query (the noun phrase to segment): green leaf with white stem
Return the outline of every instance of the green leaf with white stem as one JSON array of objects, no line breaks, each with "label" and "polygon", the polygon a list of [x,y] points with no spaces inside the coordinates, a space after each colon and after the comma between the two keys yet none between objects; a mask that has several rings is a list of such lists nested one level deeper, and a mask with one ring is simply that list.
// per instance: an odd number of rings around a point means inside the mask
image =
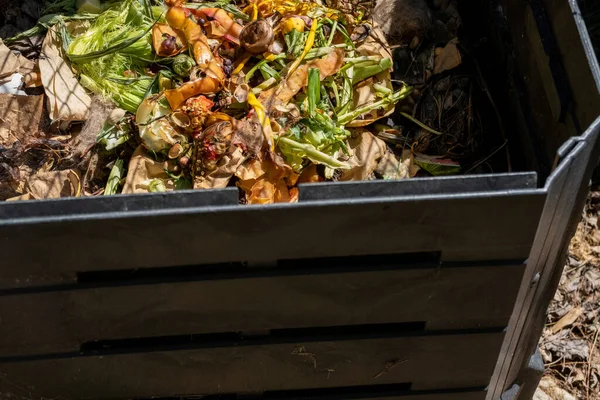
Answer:
[{"label": "green leaf with white stem", "polygon": [[356,63],[369,61],[374,62],[378,62],[378,63],[382,60],[381,56],[362,56],[358,57],[348,57],[344,58],[344,62],[347,63]]},{"label": "green leaf with white stem", "polygon": [[[340,114],[345,112],[349,108],[352,101],[353,93],[353,87],[352,83],[353,79],[354,69],[352,62],[349,67],[345,65],[339,73],[343,80],[341,89],[341,93],[339,101],[336,105],[336,111]],[[347,53],[351,56],[353,56],[355,52],[351,51]]]},{"label": "green leaf with white stem", "polygon": [[264,80],[265,79],[273,78],[280,79],[280,74],[272,67],[267,63],[265,63],[260,67],[260,71],[263,76]]},{"label": "green leaf with white stem", "polygon": [[84,20],[88,20],[95,19],[98,15],[86,13],[81,15],[65,16],[57,14],[50,14],[42,16],[34,27],[9,38],[2,40],[6,45],[23,39],[46,33],[46,30],[58,23],[64,23],[65,21]]},{"label": "green leaf with white stem", "polygon": [[[248,83],[258,69],[259,71],[263,66],[268,64],[271,61],[264,59],[260,61],[257,64],[249,70],[245,77],[245,81]],[[286,56],[285,54],[281,54],[274,57],[273,61],[285,58]]]},{"label": "green leaf with white stem", "polygon": [[422,154],[415,154],[414,162],[420,167],[434,176],[453,175],[459,173],[461,168],[460,164],[448,158],[444,158],[443,156],[435,157],[437,156],[429,156]]},{"label": "green leaf with white stem", "polygon": [[330,54],[334,49],[334,47],[321,47],[317,48],[312,48],[307,54],[304,58],[306,60],[323,57],[324,56]]},{"label": "green leaf with white stem", "polygon": [[254,88],[252,88],[252,93],[257,94],[269,88],[277,83],[277,79],[272,77],[271,77],[260,84]]},{"label": "green leaf with white stem", "polygon": [[394,104],[407,96],[412,91],[412,87],[408,86],[404,86],[403,88],[389,96],[377,101],[363,106],[343,114],[338,115],[338,123],[345,125],[359,117],[363,114],[377,109],[382,108],[390,104]]},{"label": "green leaf with white stem", "polygon": [[303,156],[315,163],[325,165],[332,168],[350,169],[350,166],[346,163],[340,161],[318,150],[310,144],[306,143],[301,143],[287,137],[279,137],[278,144],[284,155],[289,152],[293,152],[302,157]]},{"label": "green leaf with white stem", "polygon": [[392,67],[392,63],[391,59],[387,58],[382,58],[378,64],[361,67],[355,67],[353,77],[352,83],[353,85],[361,81],[378,74],[384,71],[388,70]]}]

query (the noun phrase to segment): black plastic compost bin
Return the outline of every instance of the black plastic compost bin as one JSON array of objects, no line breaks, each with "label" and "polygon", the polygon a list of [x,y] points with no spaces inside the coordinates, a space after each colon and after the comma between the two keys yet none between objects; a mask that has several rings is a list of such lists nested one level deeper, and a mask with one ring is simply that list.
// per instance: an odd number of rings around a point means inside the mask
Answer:
[{"label": "black plastic compost bin", "polygon": [[558,283],[568,244],[584,203],[592,170],[598,158],[599,96],[591,73],[600,74],[575,2],[555,0],[509,1],[477,3],[495,70],[486,74],[512,144],[525,167],[522,172],[396,181],[314,184],[301,186],[298,204],[240,206],[236,189],[0,204],[0,397],[88,399],[165,398],[184,397],[278,399],[326,399],[469,400],[525,398],[539,377],[529,364],[544,322],[544,313]]}]

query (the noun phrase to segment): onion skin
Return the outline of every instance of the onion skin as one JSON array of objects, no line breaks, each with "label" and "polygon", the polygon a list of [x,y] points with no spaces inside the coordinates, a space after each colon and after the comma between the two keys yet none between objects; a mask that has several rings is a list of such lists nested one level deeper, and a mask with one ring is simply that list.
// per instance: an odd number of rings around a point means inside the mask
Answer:
[{"label": "onion skin", "polygon": [[267,20],[261,19],[260,20],[252,21],[243,28],[240,34],[240,41],[243,47],[249,52],[255,54],[263,53],[268,51],[269,47],[274,40],[274,33],[270,23]]}]

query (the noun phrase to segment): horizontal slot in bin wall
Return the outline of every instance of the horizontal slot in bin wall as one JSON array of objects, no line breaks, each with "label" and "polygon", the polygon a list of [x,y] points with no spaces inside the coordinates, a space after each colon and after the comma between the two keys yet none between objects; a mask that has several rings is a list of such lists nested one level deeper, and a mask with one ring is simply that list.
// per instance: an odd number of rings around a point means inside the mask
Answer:
[{"label": "horizontal slot in bin wall", "polygon": [[531,189],[502,192],[480,192],[472,194],[352,199],[280,205],[206,207],[145,212],[119,213],[6,221],[0,221],[0,252],[4,255],[0,269],[0,289],[48,284],[72,281],[78,272],[85,271],[229,262],[268,262],[283,259],[433,251],[440,252],[442,261],[472,261],[510,259],[524,259],[528,256],[545,199],[544,191]]},{"label": "horizontal slot in bin wall", "polygon": [[374,327],[371,334],[352,335],[353,328],[342,329],[339,336],[280,336],[276,338],[246,338],[220,342],[195,343],[189,346],[177,346],[156,347],[144,342],[144,347],[135,347],[135,338],[129,341],[133,348],[117,348],[94,355],[63,354],[45,358],[0,363],[0,394],[20,396],[19,389],[24,387],[30,397],[81,399],[107,399],[141,397],[183,396],[196,394],[245,393],[406,383],[410,383],[411,390],[484,387],[488,384],[504,334],[501,330],[440,332],[427,334],[394,332],[388,325],[383,332]]},{"label": "horizontal slot in bin wall", "polygon": [[[334,261],[322,260],[288,262],[277,268],[261,269],[257,267],[236,268],[229,274],[225,265],[212,267],[210,273],[193,276],[190,272],[201,270],[202,266],[184,268],[179,275],[170,273],[176,268],[162,269],[163,277],[152,271],[122,271],[107,282],[101,281],[23,290],[0,291],[0,356],[34,355],[77,350],[83,341],[131,337],[177,335],[200,333],[265,331],[276,329],[425,321],[427,330],[452,329],[469,329],[507,326],[526,265],[516,262],[438,264],[433,262],[403,263],[410,255],[397,254],[384,257],[343,258]],[[153,278],[128,281],[123,276],[140,274]],[[92,274],[91,278],[103,279],[103,274]]]}]

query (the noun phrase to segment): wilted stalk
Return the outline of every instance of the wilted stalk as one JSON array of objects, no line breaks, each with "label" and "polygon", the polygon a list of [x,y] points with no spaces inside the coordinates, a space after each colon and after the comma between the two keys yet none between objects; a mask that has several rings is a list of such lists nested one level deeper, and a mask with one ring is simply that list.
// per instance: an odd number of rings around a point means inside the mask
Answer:
[{"label": "wilted stalk", "polygon": [[383,58],[377,64],[373,65],[366,66],[360,67],[355,67],[352,81],[353,85],[361,81],[384,71],[392,67],[392,63],[391,59],[387,58]]},{"label": "wilted stalk", "polygon": [[387,106],[389,104],[394,104],[396,103],[408,95],[412,91],[412,87],[408,86],[404,86],[403,88],[389,96],[382,99],[373,103],[365,105],[342,115],[338,115],[338,123],[343,125],[349,123],[363,114],[379,108]]},{"label": "wilted stalk", "polygon": [[289,138],[285,137],[279,137],[279,142],[292,148],[295,150],[304,152],[309,159],[314,162],[323,164],[329,166],[333,168],[339,168],[346,169],[350,168],[349,165],[334,158],[318,150],[314,147],[308,144],[298,142]]},{"label": "wilted stalk", "polygon": [[334,20],[331,31],[330,36],[327,42],[327,46],[329,46],[331,45],[335,35],[337,28],[338,24],[338,20]]},{"label": "wilted stalk", "polygon": [[109,175],[106,186],[104,191],[104,195],[113,195],[117,194],[117,191],[120,185],[120,182],[124,172],[123,165],[123,159],[117,159],[114,164]]},{"label": "wilted stalk", "polygon": [[264,90],[269,88],[277,82],[277,79],[271,77],[252,89],[252,93],[257,94]]},{"label": "wilted stalk", "polygon": [[400,112],[400,114],[414,123],[427,131],[437,135],[442,135],[442,132],[440,132],[426,125],[409,114],[404,112]]},{"label": "wilted stalk", "polygon": [[281,54],[276,56],[270,60],[264,59],[260,61],[254,66],[249,70],[245,76],[245,82],[249,82],[252,77],[253,77],[254,73],[265,65],[270,61],[274,61],[276,60],[285,58],[286,56],[285,54]]}]

